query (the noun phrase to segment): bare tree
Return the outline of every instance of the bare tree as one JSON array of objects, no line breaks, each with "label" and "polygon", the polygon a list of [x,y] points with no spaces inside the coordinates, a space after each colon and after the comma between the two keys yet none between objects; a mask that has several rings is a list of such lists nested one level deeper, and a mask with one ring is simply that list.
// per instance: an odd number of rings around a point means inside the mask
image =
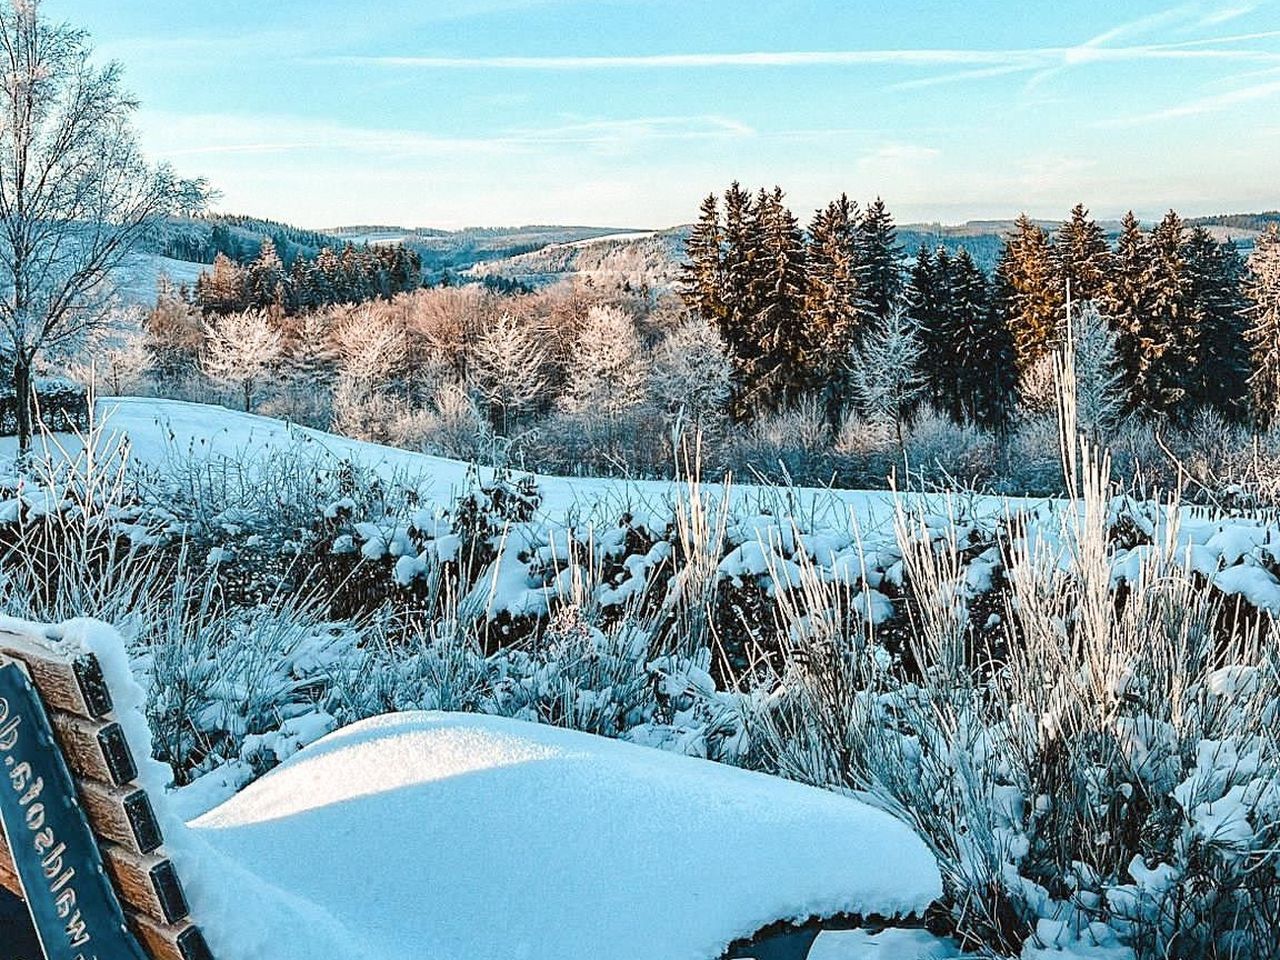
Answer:
[{"label": "bare tree", "polygon": [[280,332],[271,322],[270,317],[263,311],[245,311],[211,319],[206,326],[206,347],[202,362],[206,373],[213,379],[237,386],[242,393],[244,410],[249,413],[258,384],[267,373],[284,355],[284,342]]},{"label": "bare tree", "polygon": [[534,404],[547,388],[548,355],[541,336],[529,324],[504,313],[488,328],[476,343],[470,359],[471,382],[496,415],[496,429],[505,436],[513,419]]},{"label": "bare tree", "polygon": [[136,246],[170,212],[197,205],[200,186],[181,182],[166,168],[146,164],[128,121],[137,103],[122,90],[120,65],[94,66],[86,34],[67,25],[51,23],[40,16],[38,0],[5,0],[0,7],[0,232],[0,346],[12,368],[20,450],[28,450],[32,432],[32,369],[43,350],[81,335],[103,320],[116,273]]}]

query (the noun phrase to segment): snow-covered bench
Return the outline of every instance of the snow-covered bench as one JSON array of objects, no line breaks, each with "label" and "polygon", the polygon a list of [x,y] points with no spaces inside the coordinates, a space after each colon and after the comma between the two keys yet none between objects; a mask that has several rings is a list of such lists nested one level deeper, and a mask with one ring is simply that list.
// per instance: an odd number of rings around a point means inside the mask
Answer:
[{"label": "snow-covered bench", "polygon": [[83,650],[70,650],[32,633],[0,629],[0,817],[0,885],[27,901],[46,956],[149,957],[153,960],[208,960],[211,955],[199,928],[190,920],[188,903],[173,863],[165,856],[162,833],[149,794],[137,784],[138,768],[121,726],[113,719],[113,699],[96,656]]}]

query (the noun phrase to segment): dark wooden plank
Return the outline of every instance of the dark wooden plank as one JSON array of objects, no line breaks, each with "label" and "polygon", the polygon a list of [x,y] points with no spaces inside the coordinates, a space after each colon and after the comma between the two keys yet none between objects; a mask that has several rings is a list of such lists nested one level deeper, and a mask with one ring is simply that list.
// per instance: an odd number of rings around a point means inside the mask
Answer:
[{"label": "dark wooden plank", "polygon": [[189,907],[185,894],[172,862],[162,856],[138,854],[112,842],[102,842],[100,846],[106,868],[123,904],[128,908],[162,924],[175,924],[189,917]]},{"label": "dark wooden plank", "polygon": [[200,930],[194,924],[186,923],[172,925],[160,924],[142,915],[132,914],[127,917],[130,927],[148,954],[155,960],[212,960],[212,955]]},{"label": "dark wooden plank", "polygon": [[163,837],[147,794],[141,789],[129,787],[112,787],[89,780],[77,781],[77,789],[93,830],[100,839],[110,840],[134,852],[144,854],[152,853],[162,845]]},{"label": "dark wooden plank", "polygon": [[60,742],[69,767],[76,776],[116,786],[128,784],[137,778],[138,770],[121,727],[118,723],[93,721],[51,709],[48,713],[51,725]]},{"label": "dark wooden plank", "polygon": [[0,652],[24,664],[47,706],[89,719],[100,719],[111,713],[112,701],[100,665],[90,652],[64,656],[52,646],[36,637],[0,630]]}]

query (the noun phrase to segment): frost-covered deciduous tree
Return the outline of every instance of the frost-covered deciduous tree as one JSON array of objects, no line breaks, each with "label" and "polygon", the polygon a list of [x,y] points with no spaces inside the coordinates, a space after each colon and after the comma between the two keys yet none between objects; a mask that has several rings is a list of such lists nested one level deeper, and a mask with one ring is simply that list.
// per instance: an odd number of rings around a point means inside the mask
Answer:
[{"label": "frost-covered deciduous tree", "polygon": [[597,305],[590,308],[578,336],[571,359],[562,406],[571,413],[600,415],[611,421],[616,420],[621,413],[644,402],[647,377],[646,360],[632,317],[618,307]]},{"label": "frost-covered deciduous tree", "polygon": [[477,341],[470,355],[469,372],[471,383],[483,400],[488,403],[496,429],[504,436],[519,416],[532,407],[545,392],[548,385],[548,356],[543,337],[529,324],[507,313],[502,313],[484,332]]},{"label": "frost-covered deciduous tree", "polygon": [[915,326],[902,309],[896,308],[868,327],[860,345],[852,355],[850,382],[859,412],[871,422],[893,428],[897,433],[900,446],[903,440],[903,425],[912,408],[924,393],[925,383],[919,369],[922,350]]},{"label": "frost-covered deciduous tree", "polygon": [[724,419],[732,388],[732,367],[726,346],[713,322],[700,315],[692,314],[665,336],[656,349],[650,387],[654,401],[670,420],[705,433],[714,432]]},{"label": "frost-covered deciduous tree", "polygon": [[103,323],[89,330],[78,360],[71,365],[71,374],[83,383],[103,386],[110,395],[120,396],[136,390],[143,377],[155,366],[155,360],[142,330],[142,317],[140,308],[117,308],[109,311]]},{"label": "frost-covered deciduous tree", "polygon": [[355,310],[350,317],[337,330],[336,336],[341,377],[367,391],[385,383],[407,358],[408,346],[403,328],[392,315],[377,307],[365,306]]},{"label": "frost-covered deciduous tree", "polygon": [[20,449],[28,449],[32,433],[32,369],[44,350],[69,342],[103,321],[115,278],[136,245],[170,213],[198,205],[199,186],[180,182],[167,168],[147,165],[128,122],[137,104],[122,88],[120,65],[95,66],[86,34],[65,24],[53,24],[40,15],[39,0],[8,0],[0,4],[0,346],[12,370]]},{"label": "frost-covered deciduous tree", "polygon": [[1273,224],[1257,242],[1249,260],[1244,286],[1248,305],[1246,309],[1249,325],[1247,335],[1251,347],[1253,371],[1250,383],[1256,414],[1263,423],[1272,424],[1280,415],[1280,226]]},{"label": "frost-covered deciduous tree", "polygon": [[1118,337],[1107,318],[1103,316],[1092,302],[1087,301],[1073,309],[1069,327],[1069,342],[1073,373],[1077,428],[1095,444],[1103,442],[1123,413],[1127,400],[1117,343]]},{"label": "frost-covered deciduous tree", "polygon": [[256,390],[262,380],[276,365],[284,354],[284,343],[280,332],[264,311],[246,311],[209,319],[206,325],[206,341],[202,364],[205,371],[212,379],[235,386],[241,391],[245,412],[250,411]]}]

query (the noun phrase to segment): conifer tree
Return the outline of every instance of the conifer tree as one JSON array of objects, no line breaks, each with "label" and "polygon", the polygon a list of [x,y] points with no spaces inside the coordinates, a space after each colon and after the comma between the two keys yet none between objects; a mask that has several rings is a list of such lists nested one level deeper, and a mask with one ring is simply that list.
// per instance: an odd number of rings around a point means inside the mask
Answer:
[{"label": "conifer tree", "polygon": [[751,324],[760,355],[746,373],[749,399],[770,408],[777,408],[798,397],[808,385],[804,363],[810,352],[804,320],[806,281],[804,239],[797,220],[783,202],[784,196],[780,188],[776,187],[771,193],[762,190],[756,201],[756,250],[752,262],[751,301],[755,311]]},{"label": "conifer tree", "polygon": [[273,312],[278,316],[283,315],[287,297],[287,275],[274,241],[269,237],[262,239],[259,255],[248,267],[245,274],[245,296],[248,306]]},{"label": "conifer tree", "polygon": [[1124,217],[1104,295],[1101,299],[1103,309],[1117,333],[1116,349],[1126,382],[1129,386],[1129,401],[1131,407],[1145,403],[1146,391],[1145,384],[1149,377],[1148,369],[1155,354],[1154,332],[1151,328],[1148,277],[1152,270],[1149,240],[1133,212],[1129,211]]},{"label": "conifer tree", "polygon": [[1080,203],[1072,209],[1069,219],[1061,225],[1053,239],[1052,252],[1055,275],[1054,291],[1061,291],[1064,305],[1067,289],[1073,301],[1095,300],[1103,296],[1111,269],[1111,251],[1105,234],[1095,221],[1089,219],[1087,209]]},{"label": "conifer tree", "polygon": [[746,371],[753,366],[759,355],[759,346],[754,337],[755,304],[751,301],[757,286],[753,281],[754,259],[759,248],[759,222],[749,193],[735,181],[725,192],[724,257],[722,268],[720,329],[734,366],[735,382],[734,414],[740,419],[748,414]]},{"label": "conifer tree", "polygon": [[1184,287],[1196,332],[1196,349],[1192,378],[1188,388],[1188,403],[1198,407],[1211,407],[1231,418],[1242,418],[1247,412],[1249,357],[1246,329],[1247,304],[1242,286],[1245,264],[1233,242],[1217,242],[1204,227],[1196,227],[1188,235],[1184,249],[1186,269]]},{"label": "conifer tree", "polygon": [[816,213],[809,230],[806,266],[805,326],[810,355],[806,362],[810,379],[820,387],[827,420],[833,427],[839,422],[843,403],[848,393],[847,366],[842,360],[851,351],[868,319],[869,309],[863,297],[857,250],[858,206],[844,195]]},{"label": "conifer tree", "polygon": [[878,197],[867,208],[858,225],[858,262],[860,266],[864,300],[868,305],[871,315],[884,320],[897,305],[903,289],[901,263],[903,251],[897,240],[896,226],[882,199]]},{"label": "conifer tree", "polygon": [[1280,225],[1273,224],[1257,241],[1248,261],[1248,270],[1244,283],[1248,326],[1247,335],[1251,350],[1253,372],[1250,381],[1250,390],[1255,416],[1262,425],[1272,425],[1280,415]]},{"label": "conifer tree", "polygon": [[682,298],[688,307],[706,320],[717,321],[723,317],[724,307],[722,300],[723,273],[721,228],[717,196],[711,194],[702,202],[699,218],[691,231],[686,246],[687,263],[682,266],[680,292]]},{"label": "conifer tree", "polygon": [[922,246],[910,271],[905,297],[906,311],[917,332],[921,348],[919,371],[924,383],[924,395],[935,408],[951,412],[955,410],[954,371],[954,332],[951,326],[951,259],[945,248],[940,246],[933,252]]},{"label": "conifer tree", "polygon": [[871,423],[892,429],[896,433],[900,448],[904,445],[904,425],[924,391],[924,382],[919,372],[921,347],[915,326],[902,308],[894,308],[886,318],[878,319],[866,333],[851,357],[851,382],[859,410]]},{"label": "conifer tree", "polygon": [[1013,341],[1007,326],[993,308],[989,280],[963,247],[954,258],[950,285],[951,301],[949,313],[952,343],[949,354],[954,380],[954,399],[948,410],[957,421],[968,419],[988,428],[1002,428],[1006,423],[1014,400],[1017,378]]},{"label": "conifer tree", "polygon": [[1016,221],[1014,231],[1005,241],[996,270],[996,293],[998,308],[1011,333],[1019,375],[1025,375],[1039,360],[1050,352],[1059,338],[1062,297],[1057,290],[1054,266],[1047,234],[1024,213]]},{"label": "conifer tree", "polygon": [[1140,405],[1153,412],[1178,417],[1187,415],[1194,398],[1192,392],[1197,357],[1200,351],[1199,331],[1189,294],[1185,223],[1172,209],[1150,233],[1148,271],[1145,279],[1149,314],[1147,335],[1143,340],[1145,368],[1133,387]]}]

